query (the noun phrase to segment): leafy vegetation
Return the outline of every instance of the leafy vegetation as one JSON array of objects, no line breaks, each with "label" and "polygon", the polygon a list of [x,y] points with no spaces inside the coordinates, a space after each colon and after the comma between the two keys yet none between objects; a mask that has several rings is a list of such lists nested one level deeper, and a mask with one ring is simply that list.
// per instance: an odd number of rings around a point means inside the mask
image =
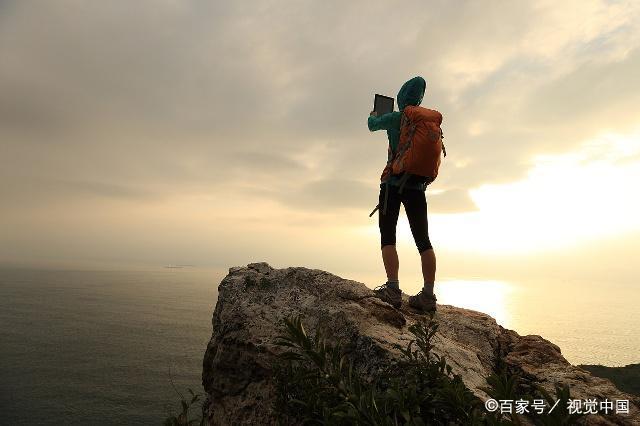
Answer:
[{"label": "leafy vegetation", "polygon": [[570,397],[568,388],[556,388],[556,399],[535,385],[527,385],[515,374],[504,367],[487,379],[488,385],[484,390],[495,400],[542,399],[550,406],[558,405],[551,414],[525,414],[488,412],[481,401],[464,384],[460,376],[453,373],[445,358],[433,353],[433,338],[439,327],[432,316],[409,327],[414,339],[404,348],[397,346],[403,355],[400,360],[391,364],[373,381],[365,380],[354,363],[348,359],[341,342],[330,343],[319,329],[313,336],[308,334],[300,318],[285,319],[285,334],[276,338],[276,344],[284,349],[274,367],[277,396],[274,407],[280,418],[281,424],[374,425],[515,425],[522,424],[522,414],[538,425],[567,425],[575,423],[579,416],[567,413],[567,402]]},{"label": "leafy vegetation", "polygon": [[[181,410],[179,414],[170,413],[163,423],[164,426],[186,426],[197,425],[202,426],[206,425],[205,417],[203,411],[204,407],[200,401],[202,395],[193,391],[191,388],[187,389],[189,395],[187,397],[178,390],[170,377],[171,384],[174,390],[180,398],[180,406]],[[195,413],[195,417],[192,417],[193,412],[192,408],[197,405],[200,410]]]}]

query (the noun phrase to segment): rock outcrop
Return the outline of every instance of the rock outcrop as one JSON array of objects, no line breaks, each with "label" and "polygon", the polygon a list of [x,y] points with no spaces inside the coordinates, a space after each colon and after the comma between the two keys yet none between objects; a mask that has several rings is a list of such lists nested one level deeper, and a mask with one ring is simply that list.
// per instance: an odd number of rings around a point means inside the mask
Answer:
[{"label": "rock outcrop", "polygon": [[[406,295],[401,311],[373,297],[372,291],[361,283],[341,278],[327,272],[298,267],[274,269],[265,263],[254,263],[244,267],[233,267],[220,284],[218,300],[213,316],[213,333],[205,354],[203,364],[203,385],[208,395],[208,415],[210,424],[275,424],[272,406],[274,391],[271,379],[271,364],[280,349],[273,344],[275,336],[282,334],[282,319],[300,315],[310,330],[321,328],[331,330],[335,337],[349,343],[351,358],[363,367],[362,374],[374,376],[379,368],[401,355],[392,345],[405,346],[412,339],[407,327],[422,316],[406,307]],[[434,352],[444,355],[456,374],[460,374],[467,387],[484,401],[488,397],[480,387],[486,386],[486,378],[493,373],[499,359],[528,380],[541,386],[554,395],[554,384],[570,385],[572,398],[581,399],[613,400],[626,399],[630,401],[630,414],[615,416],[586,415],[587,424],[619,424],[640,425],[640,398],[621,392],[608,380],[596,377],[566,361],[559,347],[537,335],[522,336],[497,324],[494,319],[483,313],[440,304],[435,319],[439,325]]]}]

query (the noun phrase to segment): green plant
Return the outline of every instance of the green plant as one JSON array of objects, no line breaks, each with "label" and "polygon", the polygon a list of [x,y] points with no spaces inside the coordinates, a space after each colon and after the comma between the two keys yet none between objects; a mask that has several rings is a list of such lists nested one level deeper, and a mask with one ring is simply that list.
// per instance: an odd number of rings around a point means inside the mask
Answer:
[{"label": "green plant", "polygon": [[582,417],[586,414],[576,413],[569,414],[568,407],[568,402],[571,398],[569,386],[561,386],[556,385],[555,390],[556,398],[554,398],[546,391],[541,387],[537,386],[536,388],[538,391],[550,406],[556,406],[552,412],[545,416],[539,416],[539,424],[545,426],[566,425],[574,424]]},{"label": "green plant", "polygon": [[552,413],[537,414],[532,412],[523,414],[492,412],[486,410],[483,403],[465,386],[460,376],[453,373],[445,358],[433,352],[433,339],[438,329],[437,324],[431,316],[410,326],[409,330],[414,337],[406,347],[396,346],[402,355],[401,360],[389,364],[371,381],[365,380],[359,372],[359,366],[349,359],[347,350],[340,341],[330,343],[320,329],[312,336],[308,333],[299,317],[284,320],[285,334],[276,338],[276,344],[284,349],[274,365],[274,379],[276,390],[275,410],[282,424],[369,425],[519,425],[524,423],[524,416],[534,424],[546,426],[575,424],[580,416],[568,413],[566,405],[570,396],[568,388],[556,387],[556,399],[537,386],[523,382],[520,376],[506,367],[502,360],[498,360],[497,372],[487,378],[488,386],[482,389],[495,400],[542,399],[551,407],[560,400]]},{"label": "green plant", "polygon": [[481,402],[467,389],[459,376],[453,374],[445,359],[432,352],[433,345],[432,340],[437,330],[437,324],[430,318],[412,325],[409,329],[414,338],[405,348],[397,347],[402,352],[402,360],[389,365],[373,382],[366,382],[357,371],[357,367],[347,357],[341,343],[330,344],[319,330],[314,337],[309,336],[300,318],[285,320],[286,334],[277,338],[276,344],[287,349],[280,356],[275,368],[277,395],[275,408],[283,423],[300,422],[307,424],[355,425],[368,425],[481,424],[483,416]]},{"label": "green plant", "polygon": [[[530,410],[524,414],[510,413],[495,412],[490,414],[491,421],[498,422],[494,424],[512,424],[521,425],[525,416],[536,425],[549,426],[571,425],[576,423],[584,414],[568,413],[568,402],[571,397],[569,387],[555,386],[556,399],[540,386],[534,384],[531,386],[533,393],[525,392],[525,387],[521,377],[516,373],[512,372],[503,364],[499,362],[500,371],[491,375],[487,379],[488,387],[481,388],[492,398],[498,401],[503,400],[515,401],[520,399],[528,402],[536,400],[541,400],[546,404],[544,412],[539,414]],[[552,412],[550,407],[554,407]]]},{"label": "green plant", "polygon": [[206,423],[202,404],[199,405],[200,411],[200,417],[191,418],[191,408],[201,399],[201,394],[195,393],[192,389],[188,388],[189,397],[187,398],[177,389],[170,375],[169,376],[171,384],[174,390],[180,398],[181,411],[178,415],[170,414],[163,423],[164,426],[184,426],[197,425],[204,426]]}]

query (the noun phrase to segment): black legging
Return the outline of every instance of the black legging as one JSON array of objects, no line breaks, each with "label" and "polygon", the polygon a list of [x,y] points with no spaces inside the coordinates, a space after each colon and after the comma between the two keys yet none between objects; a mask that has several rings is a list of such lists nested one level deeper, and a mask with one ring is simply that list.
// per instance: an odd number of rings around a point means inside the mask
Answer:
[{"label": "black legging", "polygon": [[[379,225],[381,237],[381,246],[392,245],[396,245],[396,227],[400,209],[400,203],[404,205],[405,210],[415,242],[417,248],[420,253],[432,248],[428,233],[427,206],[425,192],[418,189],[408,188],[404,188],[400,195],[397,186],[381,184],[379,199]],[[386,214],[384,214],[385,198],[385,189],[389,191],[386,202]]]}]

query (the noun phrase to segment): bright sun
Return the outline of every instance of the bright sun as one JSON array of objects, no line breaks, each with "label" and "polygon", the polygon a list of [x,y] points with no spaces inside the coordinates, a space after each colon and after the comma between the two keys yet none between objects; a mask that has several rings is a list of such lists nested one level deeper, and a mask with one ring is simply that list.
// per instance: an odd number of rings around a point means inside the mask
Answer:
[{"label": "bright sun", "polygon": [[[640,133],[633,136],[624,138],[614,135],[607,135],[588,142],[577,151],[565,155],[538,156],[533,159],[533,167],[526,179],[508,184],[484,185],[470,191],[470,195],[479,210],[467,213],[434,215],[430,219],[432,225],[430,232],[443,248],[462,251],[501,253],[533,252],[551,249],[571,247],[588,240],[640,229],[640,198],[636,196],[640,183]],[[398,230],[400,237],[411,241],[411,234],[406,220],[400,220]]]}]

